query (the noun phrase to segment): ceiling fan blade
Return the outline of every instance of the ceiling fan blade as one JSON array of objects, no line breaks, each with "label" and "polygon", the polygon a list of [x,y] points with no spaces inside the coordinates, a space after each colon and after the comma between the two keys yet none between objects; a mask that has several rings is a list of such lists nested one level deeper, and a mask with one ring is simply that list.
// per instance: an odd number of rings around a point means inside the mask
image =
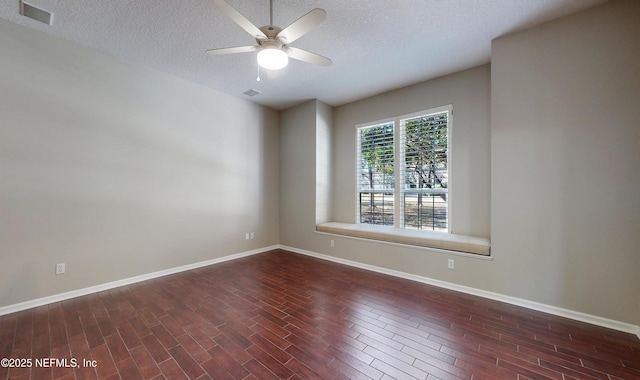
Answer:
[{"label": "ceiling fan blade", "polygon": [[326,11],[320,8],[316,8],[301,17],[278,33],[277,37],[283,37],[286,44],[293,42],[307,33],[322,22],[326,16]]},{"label": "ceiling fan blade", "polygon": [[246,31],[254,38],[262,38],[266,39],[267,37],[264,33],[244,16],[224,0],[213,0],[216,5],[230,18]]},{"label": "ceiling fan blade", "polygon": [[257,46],[241,46],[237,47],[221,48],[208,50],[205,52],[211,55],[220,55],[227,54],[242,53],[255,51],[257,50]]},{"label": "ceiling fan blade", "polygon": [[290,58],[305,62],[323,66],[330,66],[332,63],[331,59],[325,57],[315,53],[309,52],[309,51],[293,47],[288,46],[283,48]]}]

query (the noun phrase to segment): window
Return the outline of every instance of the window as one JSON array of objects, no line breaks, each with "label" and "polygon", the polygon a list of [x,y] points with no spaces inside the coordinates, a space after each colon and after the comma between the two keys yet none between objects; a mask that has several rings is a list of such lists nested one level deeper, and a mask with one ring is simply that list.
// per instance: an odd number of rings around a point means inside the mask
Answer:
[{"label": "window", "polygon": [[448,169],[449,153],[449,138],[451,119],[451,106],[440,108],[357,127],[357,215],[359,223],[386,225],[402,228],[449,232],[449,173]]},{"label": "window", "polygon": [[395,218],[394,197],[395,178],[394,141],[395,136],[394,123],[390,122],[364,127],[358,129],[358,152],[360,173],[358,184],[360,223],[394,225]]}]

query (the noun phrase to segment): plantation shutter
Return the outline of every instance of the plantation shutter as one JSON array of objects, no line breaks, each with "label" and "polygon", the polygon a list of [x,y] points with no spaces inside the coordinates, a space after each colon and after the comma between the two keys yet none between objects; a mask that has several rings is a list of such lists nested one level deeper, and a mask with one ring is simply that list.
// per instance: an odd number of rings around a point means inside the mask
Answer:
[{"label": "plantation shutter", "polygon": [[437,231],[448,231],[448,139],[449,111],[432,114],[407,118],[400,121],[402,130],[401,153],[403,183],[401,187],[402,220],[405,228],[427,229]]},{"label": "plantation shutter", "polygon": [[448,112],[400,120],[404,130],[401,156],[404,157],[405,188],[423,188],[428,189],[447,188],[448,174]]},{"label": "plantation shutter", "polygon": [[358,128],[357,137],[358,166],[357,181],[359,212],[359,223],[394,225],[394,191],[395,181],[394,148],[394,122],[389,122],[376,125]]}]

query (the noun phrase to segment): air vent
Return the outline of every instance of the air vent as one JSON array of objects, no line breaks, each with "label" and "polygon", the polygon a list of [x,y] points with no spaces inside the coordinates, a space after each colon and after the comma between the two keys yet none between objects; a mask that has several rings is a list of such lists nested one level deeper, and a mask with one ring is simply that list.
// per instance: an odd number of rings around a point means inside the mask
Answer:
[{"label": "air vent", "polygon": [[20,0],[20,14],[24,16],[43,23],[50,25],[52,25],[53,19],[53,14],[49,12],[26,3]]},{"label": "air vent", "polygon": [[252,97],[256,95],[260,94],[260,92],[254,89],[251,89],[244,92],[244,94],[248,96]]}]

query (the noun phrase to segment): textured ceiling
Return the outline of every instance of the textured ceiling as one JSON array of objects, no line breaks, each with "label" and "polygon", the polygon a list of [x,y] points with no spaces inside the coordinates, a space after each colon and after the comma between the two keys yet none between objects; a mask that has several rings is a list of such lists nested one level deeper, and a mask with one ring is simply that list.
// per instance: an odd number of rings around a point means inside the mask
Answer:
[{"label": "textured ceiling", "polygon": [[[28,0],[27,3],[54,13],[53,25],[49,26],[20,15],[18,0],[1,0],[0,7],[1,18],[135,62],[276,109],[284,109],[304,101],[316,98],[332,106],[338,105],[489,62],[491,42],[494,38],[588,8],[607,0],[383,0],[352,1],[326,0],[274,0],[274,24],[283,28],[313,8],[324,8],[328,16],[322,24],[291,45],[312,51],[332,59],[333,66],[323,67],[291,60],[288,67],[270,75],[263,70],[260,83],[256,81],[257,65],[254,53],[214,56],[204,54],[207,49],[253,44],[255,40],[220,11],[211,0]],[[269,0],[226,0],[259,27],[269,24]],[[259,90],[260,94],[250,98],[242,93],[250,89]]]}]

